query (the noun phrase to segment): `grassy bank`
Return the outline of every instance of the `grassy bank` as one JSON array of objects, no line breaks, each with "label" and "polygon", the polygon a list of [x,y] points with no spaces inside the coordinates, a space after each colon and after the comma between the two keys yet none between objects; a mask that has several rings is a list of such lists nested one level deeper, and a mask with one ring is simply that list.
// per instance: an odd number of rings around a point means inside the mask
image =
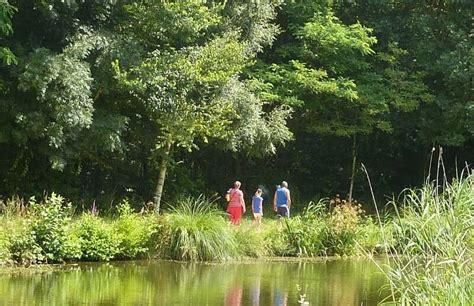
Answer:
[{"label": "grassy bank", "polygon": [[345,204],[328,211],[326,202],[311,203],[299,214],[288,220],[273,220],[266,215],[262,225],[254,226],[248,218],[238,227],[230,225],[224,212],[204,197],[182,199],[162,215],[157,216],[152,213],[136,213],[127,202],[121,203],[111,215],[104,216],[93,211],[75,215],[71,205],[60,196],[53,194],[40,202],[33,199],[25,204],[18,200],[10,200],[2,203],[2,213],[0,217],[0,261],[2,265],[21,265],[83,261],[106,261],[124,259],[155,258],[192,261],[220,261],[240,259],[248,257],[263,257],[364,256],[385,253],[391,254],[391,268],[385,269],[394,295],[389,303],[416,304],[464,304],[473,296],[473,285],[472,253],[474,242],[472,237],[474,197],[473,176],[437,190],[430,186],[417,190],[408,190],[395,202],[392,216],[380,220],[365,216],[360,206]]},{"label": "grassy bank", "polygon": [[[245,219],[240,227],[230,225],[224,212],[204,197],[183,199],[177,202],[173,208],[159,216],[149,213],[136,213],[127,202],[120,203],[112,215],[102,216],[94,210],[79,215],[74,213],[72,205],[59,195],[53,194],[40,201],[31,198],[26,204],[18,199],[9,200],[1,203],[2,211],[0,218],[0,264],[5,265],[23,265],[80,261],[105,261],[121,259],[156,258],[193,261],[219,261],[237,259],[246,257],[297,256],[344,256],[361,255],[367,252],[378,253],[382,251],[382,231],[371,218],[364,216],[360,206],[350,205],[339,206],[330,213],[327,209],[327,202],[310,203],[302,213],[288,220],[278,220],[266,218],[260,226],[253,225],[250,219]],[[388,225],[383,229],[389,237],[392,228]]]},{"label": "grassy bank", "polygon": [[385,218],[374,218],[366,216],[360,206],[345,204],[328,211],[328,202],[311,203],[299,214],[290,219],[276,220],[265,216],[264,223],[257,227],[247,218],[240,227],[232,226],[223,211],[204,197],[182,199],[171,209],[159,216],[147,212],[136,213],[126,201],[118,205],[112,215],[103,216],[94,211],[75,215],[70,203],[60,196],[53,194],[39,202],[32,199],[26,204],[17,199],[1,202],[0,227],[0,264],[6,266],[83,261],[106,261],[124,259],[155,258],[191,261],[221,261],[255,257],[369,256],[375,254],[386,253],[390,255],[390,265],[382,269],[389,281],[392,294],[388,304],[468,305],[474,295],[474,274],[472,261],[474,244],[474,176],[436,188],[428,185],[420,189],[406,190],[397,201],[393,201],[394,214]]}]

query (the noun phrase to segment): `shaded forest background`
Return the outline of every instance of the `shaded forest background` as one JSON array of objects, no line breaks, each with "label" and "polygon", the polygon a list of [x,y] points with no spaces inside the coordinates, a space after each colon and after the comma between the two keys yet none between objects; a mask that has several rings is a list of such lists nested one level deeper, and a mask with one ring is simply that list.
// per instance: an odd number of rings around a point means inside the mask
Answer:
[{"label": "shaded forest background", "polygon": [[[166,204],[182,194],[223,194],[235,179],[242,181],[244,190],[249,196],[259,185],[269,194],[281,180],[287,180],[298,203],[339,193],[345,197],[349,190],[355,151],[354,199],[368,200],[370,195],[360,163],[367,167],[378,198],[399,193],[404,187],[421,185],[428,174],[432,149],[442,147],[447,176],[451,178],[474,159],[474,47],[474,6],[472,1],[190,1],[116,1],[0,0],[0,193],[3,197],[40,195],[55,191],[88,208],[94,200],[101,207],[127,197],[140,204],[156,197],[158,177],[163,177],[163,199]],[[436,157],[431,172],[435,173]]]}]

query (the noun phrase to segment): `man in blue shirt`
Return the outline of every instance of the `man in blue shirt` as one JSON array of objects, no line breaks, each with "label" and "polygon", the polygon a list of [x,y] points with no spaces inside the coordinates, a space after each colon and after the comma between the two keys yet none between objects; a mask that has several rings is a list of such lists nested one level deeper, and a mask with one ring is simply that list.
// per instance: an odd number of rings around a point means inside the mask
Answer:
[{"label": "man in blue shirt", "polygon": [[274,209],[280,216],[289,218],[289,213],[291,206],[291,201],[290,192],[288,188],[288,183],[285,181],[283,181],[280,188],[279,186],[275,192],[274,199]]}]

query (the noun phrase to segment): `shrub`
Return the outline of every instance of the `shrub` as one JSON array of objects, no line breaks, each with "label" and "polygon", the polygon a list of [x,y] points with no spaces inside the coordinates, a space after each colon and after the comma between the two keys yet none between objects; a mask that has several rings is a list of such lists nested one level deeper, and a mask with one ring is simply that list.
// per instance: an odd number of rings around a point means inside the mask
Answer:
[{"label": "shrub", "polygon": [[395,244],[393,236],[393,222],[387,218],[383,222],[382,227],[370,217],[365,218],[359,223],[358,228],[356,235],[356,242],[359,247],[360,252],[364,254],[379,254],[388,253],[392,252]]},{"label": "shrub", "polygon": [[63,247],[64,251],[64,255],[63,259],[66,261],[72,261],[81,259],[83,254],[82,253],[81,240],[75,227],[74,223],[70,223],[66,228],[64,232],[65,232],[65,239]]},{"label": "shrub", "polygon": [[66,258],[70,259],[79,258],[80,253],[77,244],[69,243],[67,233],[71,220],[71,203],[65,203],[64,198],[52,192],[51,196],[45,198],[44,203],[37,203],[33,197],[30,201],[31,215],[31,226],[36,243],[42,250],[45,260],[55,262],[63,261]]},{"label": "shrub", "polygon": [[82,255],[82,259],[97,261],[108,261],[118,254],[120,250],[119,247],[121,242],[120,237],[115,231],[112,224],[105,221],[97,217],[87,213],[84,213],[77,221],[74,225],[74,229],[70,235],[79,239]]},{"label": "shrub", "polygon": [[213,203],[202,196],[196,199],[190,198],[181,199],[178,203],[164,218],[164,237],[168,237],[169,240],[160,245],[160,252],[162,256],[173,259],[195,261],[224,260],[232,258],[237,255],[237,247],[233,230],[225,219],[223,213],[215,207]]},{"label": "shrub", "polygon": [[117,257],[124,258],[136,258],[148,252],[153,235],[157,232],[157,224],[152,216],[144,216],[134,213],[127,200],[116,206],[119,214],[117,219],[114,223],[114,227],[120,242],[118,247],[119,251]]},{"label": "shrub", "polygon": [[360,205],[355,205],[350,203],[346,203],[336,206],[333,210],[328,219],[328,225],[325,229],[323,243],[328,255],[352,255],[355,250],[358,226],[359,226],[363,212]]},{"label": "shrub", "polygon": [[324,199],[316,203],[310,202],[299,216],[295,216],[289,219],[282,219],[265,225],[265,239],[267,247],[271,254],[279,256],[313,256],[326,255],[322,241],[324,230],[327,225],[325,220],[326,206]]},{"label": "shrub", "polygon": [[10,242],[8,236],[6,224],[7,223],[0,219],[0,266],[6,264],[10,261],[11,256],[10,251]]},{"label": "shrub", "polygon": [[44,259],[43,253],[41,248],[36,241],[34,232],[32,229],[31,220],[22,218],[12,220],[7,224],[9,231],[7,235],[9,242],[9,252],[13,261],[18,264],[23,264],[27,265],[42,262]]}]

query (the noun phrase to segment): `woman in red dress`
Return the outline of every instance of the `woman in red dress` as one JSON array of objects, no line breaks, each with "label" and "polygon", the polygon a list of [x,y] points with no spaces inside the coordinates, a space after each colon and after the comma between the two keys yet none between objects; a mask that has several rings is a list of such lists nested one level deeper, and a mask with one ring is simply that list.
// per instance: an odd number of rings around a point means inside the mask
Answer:
[{"label": "woman in red dress", "polygon": [[227,211],[230,217],[231,223],[235,225],[239,225],[242,215],[246,211],[243,193],[240,189],[241,183],[238,181],[234,182],[234,187],[228,190],[226,197],[228,201]]}]

